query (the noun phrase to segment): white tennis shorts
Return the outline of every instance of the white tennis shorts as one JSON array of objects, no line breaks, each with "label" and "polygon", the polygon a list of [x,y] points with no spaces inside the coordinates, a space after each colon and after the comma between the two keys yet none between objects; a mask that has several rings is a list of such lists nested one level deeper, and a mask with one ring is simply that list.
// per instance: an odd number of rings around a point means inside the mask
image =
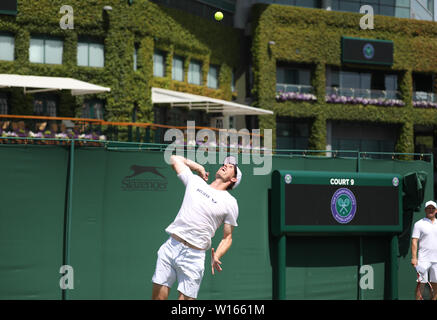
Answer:
[{"label": "white tennis shorts", "polygon": [[158,257],[155,272],[152,279],[153,283],[166,286],[171,288],[176,279],[178,280],[178,291],[188,297],[196,298],[200,287],[204,272],[205,251],[190,248],[174,239],[171,236],[160,248],[158,252]]},{"label": "white tennis shorts", "polygon": [[419,259],[416,269],[420,276],[418,280],[422,283],[430,282],[437,283],[437,262],[432,262],[420,261]]}]

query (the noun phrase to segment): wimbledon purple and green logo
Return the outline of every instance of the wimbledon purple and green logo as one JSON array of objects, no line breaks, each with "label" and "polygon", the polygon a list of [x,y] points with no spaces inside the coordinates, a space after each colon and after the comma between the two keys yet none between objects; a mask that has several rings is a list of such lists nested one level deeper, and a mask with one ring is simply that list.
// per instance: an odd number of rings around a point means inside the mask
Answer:
[{"label": "wimbledon purple and green logo", "polygon": [[336,221],[342,224],[346,224],[350,222],[354,217],[356,212],[357,206],[356,199],[353,193],[349,189],[345,188],[339,188],[334,194],[331,199],[331,211],[333,216]]},{"label": "wimbledon purple and green logo", "polygon": [[363,48],[363,53],[365,58],[368,59],[372,59],[374,57],[375,51],[375,50],[372,44],[368,43],[366,43]]}]

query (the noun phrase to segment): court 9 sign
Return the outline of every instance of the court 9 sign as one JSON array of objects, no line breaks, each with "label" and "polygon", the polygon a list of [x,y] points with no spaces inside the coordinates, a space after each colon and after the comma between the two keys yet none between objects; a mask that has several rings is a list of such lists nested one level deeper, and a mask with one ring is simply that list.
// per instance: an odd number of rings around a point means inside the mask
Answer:
[{"label": "court 9 sign", "polygon": [[295,171],[286,171],[278,170],[273,172],[270,203],[272,232],[277,236],[284,233],[315,232],[352,232],[357,233],[380,232],[398,232],[402,230],[402,189],[401,176],[396,174],[378,174],[349,172]]}]

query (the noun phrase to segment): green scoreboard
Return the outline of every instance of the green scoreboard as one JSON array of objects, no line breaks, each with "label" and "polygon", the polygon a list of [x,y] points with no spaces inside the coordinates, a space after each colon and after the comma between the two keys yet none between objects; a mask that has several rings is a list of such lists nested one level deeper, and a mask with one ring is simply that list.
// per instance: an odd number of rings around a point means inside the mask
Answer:
[{"label": "green scoreboard", "polygon": [[389,40],[372,39],[368,39],[345,37],[343,36],[341,41],[342,45],[342,62],[348,63],[371,64],[393,66],[393,56],[394,48],[393,41]]},{"label": "green scoreboard", "polygon": [[272,233],[277,236],[287,233],[367,233],[382,232],[393,233],[402,231],[402,176],[394,174],[342,172],[306,171],[274,171],[272,175],[271,204],[271,223]]}]

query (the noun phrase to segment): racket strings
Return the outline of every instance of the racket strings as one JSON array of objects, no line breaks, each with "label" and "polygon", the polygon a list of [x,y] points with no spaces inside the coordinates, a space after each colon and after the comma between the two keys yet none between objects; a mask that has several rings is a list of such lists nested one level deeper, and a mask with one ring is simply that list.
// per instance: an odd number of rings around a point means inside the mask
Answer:
[{"label": "racket strings", "polygon": [[420,300],[432,300],[434,295],[434,292],[432,286],[428,280],[425,284],[421,282],[422,278],[420,274],[418,272],[417,274],[418,280],[418,284],[419,290]]},{"label": "racket strings", "polygon": [[433,296],[433,290],[431,285],[428,281],[427,283],[421,283],[420,286],[420,293],[422,300],[432,300]]}]

